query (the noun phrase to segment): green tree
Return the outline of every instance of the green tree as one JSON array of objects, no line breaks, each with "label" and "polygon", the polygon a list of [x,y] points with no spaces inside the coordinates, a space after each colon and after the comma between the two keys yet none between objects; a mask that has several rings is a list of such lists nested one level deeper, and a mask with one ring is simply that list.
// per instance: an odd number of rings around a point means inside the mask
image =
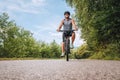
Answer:
[{"label": "green tree", "polygon": [[60,55],[60,47],[54,40],[53,42],[49,44],[42,41],[36,41],[33,37],[31,32],[27,30],[25,30],[25,29],[18,26],[16,24],[14,21],[9,20],[9,17],[7,13],[4,13],[0,15],[0,57],[6,57],[10,58],[14,57],[19,58],[29,57],[40,58],[58,58]]},{"label": "green tree", "polygon": [[50,48],[51,52],[51,56],[56,57],[60,57],[61,52],[61,48],[60,47],[55,41],[54,39],[52,43],[51,41]]},{"label": "green tree", "polygon": [[94,52],[93,56],[98,54],[102,56],[103,57],[95,56],[101,58],[106,58],[107,56],[114,57],[116,54],[116,57],[120,58],[120,26],[120,1],[118,0],[86,0],[66,0],[66,1],[70,6],[75,8],[75,17],[78,23],[79,27],[80,29],[81,27],[82,36],[81,36],[86,42],[88,46],[88,48],[87,49]]},{"label": "green tree", "polygon": [[[23,29],[16,25],[14,21],[9,21],[9,17],[7,13],[3,13],[0,17],[0,45],[1,43],[0,48],[0,57],[25,57],[36,51],[39,51],[38,46],[35,40],[32,36],[31,32]],[[38,50],[36,50],[37,48]]]}]

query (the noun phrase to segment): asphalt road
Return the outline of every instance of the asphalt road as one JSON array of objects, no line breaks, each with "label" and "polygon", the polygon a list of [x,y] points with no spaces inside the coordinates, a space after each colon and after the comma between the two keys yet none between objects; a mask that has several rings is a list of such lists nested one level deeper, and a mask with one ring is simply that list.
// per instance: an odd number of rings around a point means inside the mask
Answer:
[{"label": "asphalt road", "polygon": [[14,60],[12,61],[0,61],[0,80],[120,80],[120,61],[115,61],[97,60],[71,60],[68,62],[67,62],[64,60]]}]

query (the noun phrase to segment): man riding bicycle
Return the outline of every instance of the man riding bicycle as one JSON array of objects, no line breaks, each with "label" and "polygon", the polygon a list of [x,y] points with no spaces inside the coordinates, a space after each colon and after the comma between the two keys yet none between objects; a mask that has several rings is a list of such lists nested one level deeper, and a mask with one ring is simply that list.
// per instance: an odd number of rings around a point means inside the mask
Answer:
[{"label": "man riding bicycle", "polygon": [[[69,11],[65,11],[64,13],[65,19],[62,20],[57,30],[59,32],[63,25],[63,30],[69,31],[73,29],[74,26],[74,30],[76,30],[77,32],[78,29],[76,25],[74,20],[70,18],[70,12]],[[62,48],[62,52],[61,56],[62,58],[65,54],[64,45],[64,38],[65,34],[63,32],[63,37]],[[72,38],[70,39],[72,39],[71,48],[74,48],[73,44],[75,39],[75,32],[72,32],[71,35]]]}]

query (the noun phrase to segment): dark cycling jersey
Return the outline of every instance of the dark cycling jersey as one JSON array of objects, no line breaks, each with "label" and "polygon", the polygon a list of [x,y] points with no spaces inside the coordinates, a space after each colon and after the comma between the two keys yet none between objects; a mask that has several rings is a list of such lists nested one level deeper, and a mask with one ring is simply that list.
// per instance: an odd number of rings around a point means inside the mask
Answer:
[{"label": "dark cycling jersey", "polygon": [[72,28],[72,19],[70,17],[68,20],[64,19],[63,28],[63,30],[66,30],[66,32],[63,32],[63,34],[62,39],[63,37],[63,43],[65,41],[65,37],[68,36],[72,36],[72,33],[74,32],[71,32]]},{"label": "dark cycling jersey", "polygon": [[72,19],[70,17],[68,20],[64,19],[63,28],[63,30],[72,30]]}]

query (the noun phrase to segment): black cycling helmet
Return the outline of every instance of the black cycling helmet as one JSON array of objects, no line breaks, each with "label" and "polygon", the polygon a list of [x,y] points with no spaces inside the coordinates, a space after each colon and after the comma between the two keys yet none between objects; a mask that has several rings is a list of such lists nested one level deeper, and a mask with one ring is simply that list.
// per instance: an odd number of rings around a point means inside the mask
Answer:
[{"label": "black cycling helmet", "polygon": [[65,15],[66,14],[70,15],[70,12],[69,11],[65,11],[64,14]]}]

